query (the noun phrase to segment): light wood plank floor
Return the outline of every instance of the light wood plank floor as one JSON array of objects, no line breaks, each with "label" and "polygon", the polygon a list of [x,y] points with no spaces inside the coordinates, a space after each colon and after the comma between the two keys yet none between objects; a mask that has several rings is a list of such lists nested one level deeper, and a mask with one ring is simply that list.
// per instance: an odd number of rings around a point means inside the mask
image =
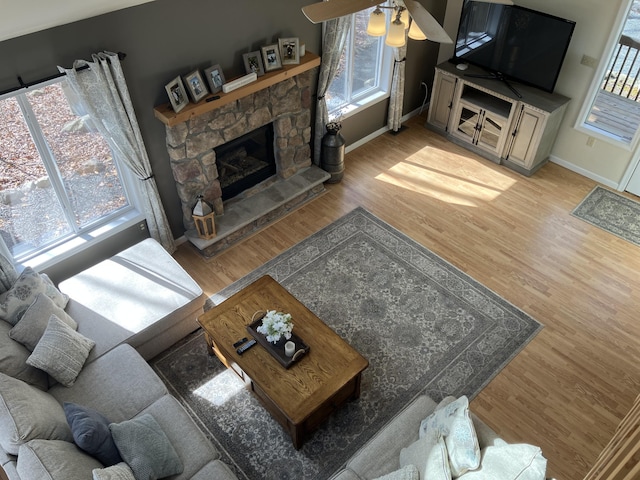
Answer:
[{"label": "light wood plank floor", "polygon": [[571,216],[570,211],[595,187],[595,182],[550,163],[529,179],[472,154],[424,128],[424,116],[407,121],[408,129],[396,136],[385,134],[347,154],[345,177],[341,183],[327,186],[327,193],[237,245],[206,261],[188,244],[182,244],[174,256],[211,295],[357,206],[362,206],[469,274],[544,324],[545,328],[473,401],[470,408],[508,441],[539,444],[548,460],[548,475],[570,480],[583,478],[640,391],[640,248]]}]

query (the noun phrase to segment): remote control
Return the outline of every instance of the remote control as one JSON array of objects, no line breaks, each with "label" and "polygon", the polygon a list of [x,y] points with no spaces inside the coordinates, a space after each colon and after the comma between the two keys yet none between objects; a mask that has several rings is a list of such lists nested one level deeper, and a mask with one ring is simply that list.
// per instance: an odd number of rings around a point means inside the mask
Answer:
[{"label": "remote control", "polygon": [[244,343],[248,340],[247,337],[245,337],[237,341],[233,344],[233,347],[236,348],[243,344]]},{"label": "remote control", "polygon": [[239,355],[241,355],[247,350],[253,346],[257,343],[255,339],[253,339],[251,340],[240,347],[236,350]]}]

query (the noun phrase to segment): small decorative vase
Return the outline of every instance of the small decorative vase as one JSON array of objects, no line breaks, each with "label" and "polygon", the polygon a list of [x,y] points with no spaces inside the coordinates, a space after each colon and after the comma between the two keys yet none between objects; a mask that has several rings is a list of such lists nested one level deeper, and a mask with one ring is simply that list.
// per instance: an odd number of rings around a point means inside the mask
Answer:
[{"label": "small decorative vase", "polygon": [[344,164],[345,141],[340,133],[341,125],[339,122],[331,122],[326,125],[327,133],[323,136],[321,146],[321,167],[326,171],[332,175],[326,183],[338,183],[343,179]]}]

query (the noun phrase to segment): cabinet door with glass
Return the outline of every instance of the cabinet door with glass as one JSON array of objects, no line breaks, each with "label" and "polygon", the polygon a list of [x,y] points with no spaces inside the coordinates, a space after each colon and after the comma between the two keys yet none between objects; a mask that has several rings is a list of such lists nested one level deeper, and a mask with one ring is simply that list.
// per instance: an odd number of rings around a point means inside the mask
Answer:
[{"label": "cabinet door with glass", "polygon": [[476,106],[467,103],[463,101],[459,101],[454,114],[451,133],[465,141],[475,144],[477,138],[478,130],[480,127],[483,115],[483,110]]},{"label": "cabinet door with glass", "polygon": [[495,113],[481,108],[461,100],[458,103],[454,117],[452,134],[493,154],[500,156],[503,150],[505,142],[507,126],[507,118]]},{"label": "cabinet door with glass", "polygon": [[505,143],[507,127],[507,118],[489,111],[484,111],[477,138],[476,143],[478,146],[498,155],[501,155]]}]

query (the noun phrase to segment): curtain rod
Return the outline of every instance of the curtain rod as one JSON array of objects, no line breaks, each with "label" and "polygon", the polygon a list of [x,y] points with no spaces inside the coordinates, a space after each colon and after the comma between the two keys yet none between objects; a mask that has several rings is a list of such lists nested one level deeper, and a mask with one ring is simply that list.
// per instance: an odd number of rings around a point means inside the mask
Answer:
[{"label": "curtain rod", "polygon": [[[23,81],[21,76],[17,76],[19,86],[8,89],[4,91],[0,92],[0,96],[20,90],[28,88],[35,85],[55,79],[66,75],[66,73],[62,72],[36,81],[26,83]],[[117,53],[119,59],[123,61],[126,57],[126,54],[122,52]],[[77,68],[76,71],[81,71],[89,68],[88,64]]]}]

